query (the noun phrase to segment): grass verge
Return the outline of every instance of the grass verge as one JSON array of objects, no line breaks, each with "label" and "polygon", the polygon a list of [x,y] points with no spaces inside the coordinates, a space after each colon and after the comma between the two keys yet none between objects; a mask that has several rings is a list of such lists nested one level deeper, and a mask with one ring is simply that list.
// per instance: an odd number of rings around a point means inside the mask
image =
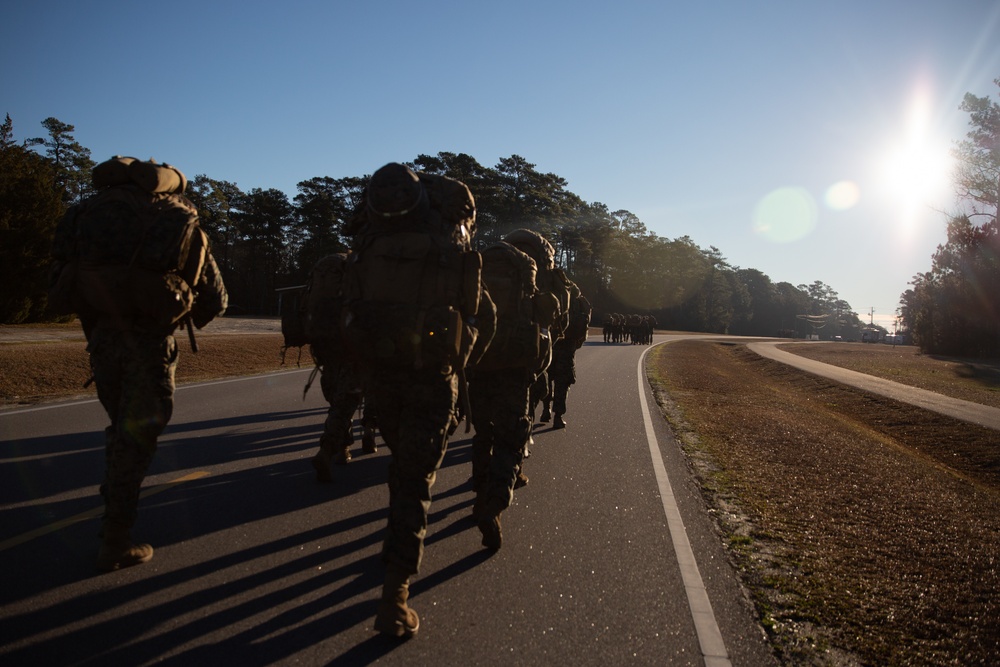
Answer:
[{"label": "grass verge", "polygon": [[995,664],[1000,656],[1000,575],[1000,475],[997,433],[844,387],[760,358],[741,345],[682,340],[653,351],[649,364],[654,390],[700,482],[703,495],[782,665],[896,665]]},{"label": "grass verge", "polygon": [[[22,404],[75,396],[96,396],[95,387],[83,387],[90,377],[89,358],[84,341],[0,344],[0,405]],[[294,367],[298,358],[298,349],[288,351],[285,368],[281,364],[282,338],[280,334],[216,334],[198,337],[199,353],[193,354],[185,335],[177,336],[180,354],[175,381],[182,383],[271,372]],[[313,365],[307,351],[300,362],[305,366]]]}]

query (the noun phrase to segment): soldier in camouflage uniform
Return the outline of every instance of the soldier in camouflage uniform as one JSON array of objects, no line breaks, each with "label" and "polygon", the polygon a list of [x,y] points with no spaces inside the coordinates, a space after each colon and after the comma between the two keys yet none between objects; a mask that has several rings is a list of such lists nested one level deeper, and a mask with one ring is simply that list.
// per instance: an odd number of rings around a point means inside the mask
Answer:
[{"label": "soldier in camouflage uniform", "polygon": [[473,484],[476,494],[473,516],[483,536],[482,544],[490,550],[499,550],[502,545],[502,531],[500,516],[511,504],[530,435],[531,423],[528,413],[529,386],[533,379],[533,371],[522,366],[485,371],[476,370],[470,371],[470,396],[472,419],[475,430],[472,446],[473,454],[472,468]]},{"label": "soldier in camouflage uniform", "polygon": [[[473,516],[483,536],[482,545],[492,550],[500,550],[503,542],[501,516],[509,507],[513,498],[513,491],[528,482],[520,469],[528,453],[531,430],[530,391],[538,373],[542,374],[549,363],[548,337],[560,313],[559,301],[547,290],[540,290],[538,275],[549,268],[551,246],[543,237],[529,230],[519,230],[504,241],[486,250],[484,254],[505,248],[528,264],[535,279],[530,296],[536,335],[540,331],[542,340],[536,341],[535,352],[541,351],[541,358],[509,358],[496,343],[488,350],[482,364],[470,370],[470,392],[472,419],[475,430],[473,441],[473,483],[476,494]],[[498,328],[516,330],[515,324],[523,314],[520,308],[498,305]],[[484,269],[484,281],[500,302],[502,291],[499,284],[490,285],[490,279],[502,279],[502,274],[494,274]]]},{"label": "soldier in camouflage uniform", "polygon": [[[414,365],[364,361],[360,364],[364,397],[373,404],[382,436],[391,453],[388,478],[389,514],[382,552],[386,573],[374,626],[376,631],[389,636],[404,638],[413,636],[419,629],[419,616],[408,604],[410,577],[418,572],[422,558],[433,484],[446,451],[449,427],[456,421],[456,407],[459,396],[461,370],[446,360]],[[442,229],[451,225],[431,215],[429,194],[424,185],[424,177],[397,163],[390,163],[372,174],[366,189],[364,215],[356,217],[348,232],[355,237],[355,252],[348,266],[356,266],[365,262],[365,241],[378,234],[368,232],[368,222],[404,229]],[[474,222],[474,203],[466,187],[459,184],[468,201],[458,201],[455,207]],[[476,317],[482,320],[489,299],[481,299]],[[461,230],[467,243],[474,228]],[[356,298],[367,286],[357,283],[359,290],[351,295]],[[382,303],[383,312],[391,307]]]},{"label": "soldier in camouflage uniform", "polygon": [[[550,242],[537,232],[523,229],[514,231],[507,235],[506,240],[533,258],[538,266],[537,283],[540,292],[551,294],[558,303],[558,309],[548,331],[549,359],[530,381],[528,412],[530,420],[534,417],[539,402],[551,400],[549,373],[556,342],[562,339],[569,320],[570,282],[563,270],[555,266],[555,251]],[[521,466],[517,472],[517,487],[526,485],[529,481]],[[529,445],[534,443],[529,431],[529,436],[524,445],[524,458],[530,456]]]},{"label": "soldier in camouflage uniform", "polygon": [[[286,348],[308,344],[315,366],[306,385],[307,393],[318,372],[322,392],[329,406],[317,453],[311,461],[316,472],[317,482],[332,483],[331,464],[345,465],[352,460],[350,448],[353,442],[353,417],[362,402],[361,380],[357,360],[346,353],[341,330],[343,275],[348,253],[334,253],[321,258],[310,272],[308,283],[293,307],[283,313],[282,326]],[[377,453],[374,435],[374,412],[369,401],[365,406],[362,422],[364,452]]]},{"label": "soldier in camouflage uniform", "polygon": [[[129,533],[136,520],[140,488],[157,447],[157,440],[172,416],[175,372],[178,359],[178,347],[173,335],[176,325],[165,327],[141,315],[123,317],[120,313],[113,315],[82,307],[78,313],[88,343],[87,348],[98,397],[112,423],[106,428],[105,475],[100,490],[105,506],[97,564],[99,570],[108,571],[148,562],[154,554],[149,544],[134,544]],[[181,273],[188,277],[196,298],[185,326],[201,328],[226,309],[228,298],[218,267],[209,250],[207,238],[199,229],[192,237],[188,264]],[[87,235],[77,231],[77,210],[88,203],[84,202],[69,210],[57,229],[53,252],[56,277],[81,251],[75,245],[88,243]],[[112,212],[121,218],[109,226],[123,230],[120,242],[122,256],[130,256],[137,240],[133,231],[139,227],[134,215],[120,207]],[[199,271],[190,264],[202,256],[202,248],[205,255]],[[113,246],[115,239],[103,243]]]},{"label": "soldier in camouflage uniform", "polygon": [[453,418],[459,391],[458,378],[454,372],[442,372],[441,368],[400,372],[374,371],[366,375],[366,391],[378,410],[380,431],[392,454],[389,470],[389,517],[382,555],[390,570],[401,569],[408,575],[416,573],[422,558],[432,486],[446,450],[447,442],[447,429]]},{"label": "soldier in camouflage uniform", "polygon": [[570,320],[564,336],[554,344],[552,362],[548,371],[548,391],[543,401],[543,410],[540,421],[546,422],[553,416],[553,429],[561,429],[567,427],[563,417],[566,411],[566,401],[570,386],[576,382],[575,353],[586,341],[590,322],[591,308],[588,300],[583,296],[575,283],[570,280]]},{"label": "soldier in camouflage uniform", "polygon": [[[331,463],[344,466],[353,459],[349,449],[353,442],[352,428],[354,415],[362,403],[361,377],[355,361],[333,361],[343,356],[327,348],[323,341],[316,341],[311,344],[312,353],[321,371],[320,383],[322,392],[330,407],[320,440],[319,450],[312,460],[319,483],[329,483],[333,481],[330,469]],[[368,453],[378,452],[374,434],[375,422],[373,409],[368,400],[365,404],[362,420],[363,434],[363,452]]]}]

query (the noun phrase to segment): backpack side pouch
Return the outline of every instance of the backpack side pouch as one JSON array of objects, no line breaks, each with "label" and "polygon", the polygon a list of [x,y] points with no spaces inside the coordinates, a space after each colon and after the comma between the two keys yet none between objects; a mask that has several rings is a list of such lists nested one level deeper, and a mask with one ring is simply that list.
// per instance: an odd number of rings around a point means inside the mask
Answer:
[{"label": "backpack side pouch", "polygon": [[130,289],[130,297],[134,308],[141,315],[153,321],[156,326],[166,328],[172,327],[179,323],[190,310],[194,300],[194,295],[189,283],[176,273],[161,273],[131,266],[128,270],[128,281]]}]

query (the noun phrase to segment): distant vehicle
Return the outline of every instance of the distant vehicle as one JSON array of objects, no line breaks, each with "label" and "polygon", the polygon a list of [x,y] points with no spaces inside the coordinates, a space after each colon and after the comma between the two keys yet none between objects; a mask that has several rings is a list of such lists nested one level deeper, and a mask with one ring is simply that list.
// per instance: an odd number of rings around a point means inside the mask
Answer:
[{"label": "distant vehicle", "polygon": [[862,343],[877,343],[882,341],[884,336],[882,330],[871,328],[873,329],[866,329],[862,331]]}]

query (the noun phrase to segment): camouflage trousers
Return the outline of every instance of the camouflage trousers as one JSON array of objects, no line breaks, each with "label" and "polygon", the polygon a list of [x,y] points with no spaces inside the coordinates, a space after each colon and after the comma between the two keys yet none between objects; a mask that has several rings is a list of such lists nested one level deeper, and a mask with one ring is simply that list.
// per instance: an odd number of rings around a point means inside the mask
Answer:
[{"label": "camouflage trousers", "polygon": [[566,413],[566,401],[570,386],[576,382],[575,357],[576,348],[570,343],[563,341],[559,341],[554,345],[552,362],[548,371],[550,388],[549,397],[552,402],[552,413],[561,415]]},{"label": "camouflage trousers", "polygon": [[473,453],[472,470],[474,488],[478,496],[485,495],[487,504],[498,510],[506,509],[512,501],[514,485],[531,430],[531,420],[528,415],[529,389],[532,379],[531,373],[522,367],[474,373],[470,378],[469,391],[472,420],[475,431],[472,444]]},{"label": "camouflage trousers", "polygon": [[320,449],[325,453],[331,455],[350,446],[353,441],[352,431],[353,417],[362,401],[361,380],[359,370],[355,364],[336,361],[334,354],[321,343],[313,343],[311,347],[314,358],[322,368],[320,380],[322,393],[329,404],[328,414],[320,440]]},{"label": "camouflage trousers", "polygon": [[538,404],[541,403],[547,407],[552,400],[550,382],[550,376],[547,369],[534,377],[529,386],[528,413],[530,422],[534,420]]},{"label": "camouflage trousers", "polygon": [[410,574],[418,572],[422,558],[433,484],[447,448],[447,431],[454,417],[458,392],[458,379],[454,373],[431,369],[416,371],[367,370],[363,374],[364,394],[374,405],[380,431],[391,452],[388,481],[389,495],[389,514],[382,555],[385,562]]},{"label": "camouflage trousers", "polygon": [[100,489],[105,505],[104,526],[112,525],[128,531],[136,520],[140,488],[155,453],[158,438],[171,418],[173,407],[174,377],[178,356],[178,348],[173,336],[99,328],[91,332],[89,344],[90,361],[99,399],[112,423],[106,428],[105,477]]}]

